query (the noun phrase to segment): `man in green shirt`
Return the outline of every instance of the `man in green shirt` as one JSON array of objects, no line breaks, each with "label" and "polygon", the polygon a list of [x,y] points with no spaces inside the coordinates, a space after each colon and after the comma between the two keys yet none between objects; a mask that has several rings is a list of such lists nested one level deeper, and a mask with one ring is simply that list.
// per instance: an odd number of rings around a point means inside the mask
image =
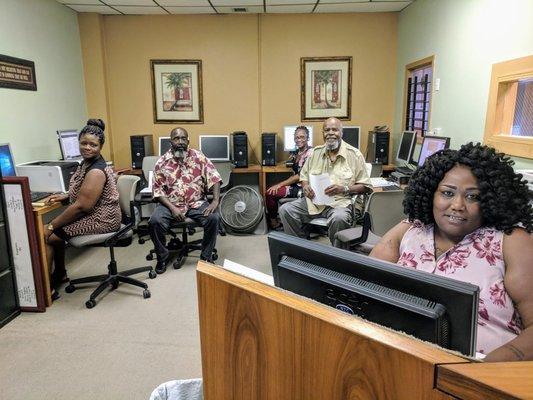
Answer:
[{"label": "man in green shirt", "polygon": [[[279,213],[285,232],[292,235],[305,238],[304,225],[313,219],[318,217],[327,218],[328,228],[328,235],[332,244],[335,245],[334,239],[336,232],[351,227],[352,223],[351,196],[357,194],[362,194],[371,188],[370,179],[366,169],[364,157],[358,149],[342,141],[342,125],[338,118],[327,118],[323,125],[324,145],[316,146],[300,172],[300,178],[304,197],[285,204],[280,208]],[[310,184],[310,176],[328,174],[331,184],[324,189],[324,194],[332,197],[328,205],[315,204],[316,194]]]}]

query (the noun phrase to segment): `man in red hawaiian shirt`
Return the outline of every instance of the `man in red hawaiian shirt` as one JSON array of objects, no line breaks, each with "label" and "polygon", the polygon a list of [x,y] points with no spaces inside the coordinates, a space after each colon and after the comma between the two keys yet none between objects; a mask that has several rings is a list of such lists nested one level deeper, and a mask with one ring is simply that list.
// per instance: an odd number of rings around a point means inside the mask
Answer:
[{"label": "man in red hawaiian shirt", "polygon": [[[201,259],[210,261],[216,242],[220,215],[216,212],[219,202],[220,186],[221,178],[211,161],[200,151],[189,148],[189,140],[187,131],[183,128],[179,127],[172,130],[170,134],[171,148],[159,158],[154,169],[153,192],[154,198],[158,203],[149,221],[149,229],[157,257],[157,264],[155,270],[158,274],[164,273],[169,260],[169,252],[166,246],[166,235],[173,220],[182,221],[187,217],[194,220],[203,227],[203,234]],[[206,192],[211,189],[213,193],[213,199],[211,203],[207,203]]]}]

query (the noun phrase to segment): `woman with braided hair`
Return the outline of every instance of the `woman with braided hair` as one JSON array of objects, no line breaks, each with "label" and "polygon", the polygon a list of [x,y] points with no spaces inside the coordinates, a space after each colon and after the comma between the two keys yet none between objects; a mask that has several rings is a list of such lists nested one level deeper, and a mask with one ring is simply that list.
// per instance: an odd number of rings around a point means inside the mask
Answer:
[{"label": "woman with braided hair", "polygon": [[116,231],[121,225],[121,214],[118,191],[112,169],[108,167],[100,152],[105,141],[105,123],[100,119],[89,119],[85,127],[80,131],[79,138],[80,153],[84,159],[70,180],[69,193],[53,195],[48,199],[48,203],[63,202],[68,201],[69,205],[63,212],[52,220],[45,229],[45,239],[47,243],[48,265],[54,261],[55,266],[52,276],[51,285],[54,290],[53,299],[58,298],[57,287],[63,282],[67,281],[64,257],[65,253],[65,242],[75,236],[91,234],[102,234]]},{"label": "woman with braided hair", "polygon": [[506,156],[489,147],[478,144],[467,143],[458,150],[443,150],[428,158],[423,166],[414,173],[405,192],[404,210],[408,218],[386,233],[370,254],[374,257],[396,263],[407,268],[412,268],[474,284],[480,287],[478,318],[477,353],[486,354],[485,361],[502,361],[533,360],[533,233],[533,214],[526,182],[512,168],[513,162]]}]

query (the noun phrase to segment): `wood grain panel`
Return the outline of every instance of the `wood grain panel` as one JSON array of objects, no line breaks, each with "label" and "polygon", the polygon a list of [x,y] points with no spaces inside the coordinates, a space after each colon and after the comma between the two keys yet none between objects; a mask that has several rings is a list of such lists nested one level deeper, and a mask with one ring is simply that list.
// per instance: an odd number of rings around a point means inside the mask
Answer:
[{"label": "wood grain panel", "polygon": [[474,400],[511,399],[533,399],[533,362],[503,362],[499,363],[485,363],[450,365],[438,366],[437,383],[437,388],[460,398],[466,398]]},{"label": "wood grain panel", "polygon": [[204,394],[207,400],[230,399],[234,400],[323,399],[331,400],[368,399],[451,399],[434,388],[436,365],[440,363],[458,363],[467,361],[422,342],[363,321],[320,304],[273,287],[267,286],[205,263],[199,263],[197,271]]}]

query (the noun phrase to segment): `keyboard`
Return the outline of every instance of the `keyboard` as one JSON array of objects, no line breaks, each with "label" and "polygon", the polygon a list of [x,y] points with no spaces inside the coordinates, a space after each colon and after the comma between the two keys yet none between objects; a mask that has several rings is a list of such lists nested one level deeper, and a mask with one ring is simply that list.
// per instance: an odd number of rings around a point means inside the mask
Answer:
[{"label": "keyboard", "polygon": [[399,186],[395,185],[389,185],[387,186],[381,186],[381,189],[384,191],[388,191],[401,190],[401,188]]},{"label": "keyboard", "polygon": [[401,173],[405,175],[412,175],[414,171],[414,170],[408,167],[400,167],[402,166],[394,168],[396,171]]},{"label": "keyboard", "polygon": [[53,194],[54,193],[48,192],[36,192],[32,191],[31,193],[30,191],[31,203],[36,202],[49,196]]}]

